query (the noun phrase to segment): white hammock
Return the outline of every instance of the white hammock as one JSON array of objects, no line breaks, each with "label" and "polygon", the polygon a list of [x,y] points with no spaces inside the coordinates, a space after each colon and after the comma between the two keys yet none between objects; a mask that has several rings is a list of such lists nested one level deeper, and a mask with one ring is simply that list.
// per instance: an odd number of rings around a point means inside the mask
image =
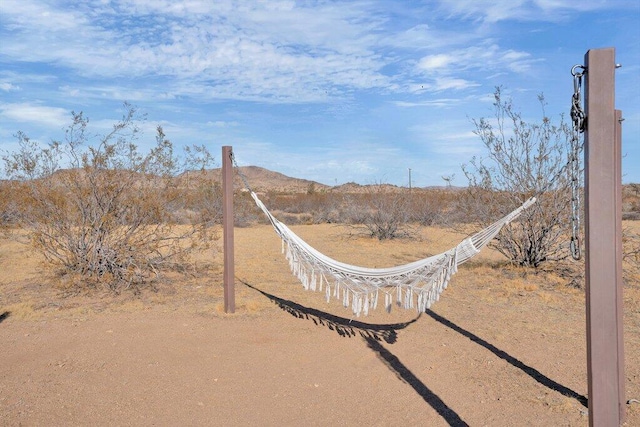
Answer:
[{"label": "white hammock", "polygon": [[460,242],[457,246],[443,253],[399,266],[387,268],[368,268],[351,265],[337,261],[317,251],[271,214],[255,193],[251,190],[251,195],[258,206],[265,214],[282,240],[282,250],[290,264],[293,274],[297,276],[307,290],[321,291],[325,290],[327,301],[333,296],[342,299],[345,307],[351,305],[355,315],[368,314],[369,309],[377,307],[379,296],[383,293],[387,310],[390,310],[395,297],[397,303],[405,308],[415,308],[422,313],[438,300],[458,266],[473,257],[499,233],[502,227],[518,217],[523,210],[535,203],[535,198],[529,199],[520,207],[484,229]]}]

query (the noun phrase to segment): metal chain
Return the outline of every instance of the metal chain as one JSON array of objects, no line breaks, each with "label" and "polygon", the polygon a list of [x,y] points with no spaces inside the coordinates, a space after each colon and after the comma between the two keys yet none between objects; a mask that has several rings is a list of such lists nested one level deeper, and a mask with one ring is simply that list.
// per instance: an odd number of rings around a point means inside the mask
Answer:
[{"label": "metal chain", "polygon": [[580,231],[581,202],[580,197],[580,191],[582,187],[582,178],[580,158],[580,154],[583,148],[580,138],[580,134],[584,132],[586,128],[586,117],[582,107],[581,95],[582,79],[587,70],[585,66],[581,65],[574,65],[571,70],[574,84],[574,92],[572,96],[571,117],[573,125],[570,143],[571,144],[569,156],[569,169],[571,184],[571,222],[572,234],[570,244],[570,248],[571,256],[576,260],[580,260],[582,256],[581,252]]},{"label": "metal chain", "polygon": [[230,157],[234,167],[235,167],[236,171],[240,177],[244,184],[246,189],[250,192],[252,193],[253,191],[247,180],[246,176],[242,173],[239,166],[238,165],[234,155],[233,151],[230,152]]}]

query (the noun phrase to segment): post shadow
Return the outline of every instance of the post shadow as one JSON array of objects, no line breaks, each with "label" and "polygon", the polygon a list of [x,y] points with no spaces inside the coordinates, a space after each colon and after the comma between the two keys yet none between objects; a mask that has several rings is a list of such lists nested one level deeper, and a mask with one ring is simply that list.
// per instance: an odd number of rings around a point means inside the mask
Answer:
[{"label": "post shadow", "polygon": [[504,360],[513,366],[521,370],[539,383],[567,397],[574,398],[585,407],[588,407],[588,398],[561,384],[551,379],[536,369],[526,364],[490,343],[469,331],[461,327],[442,316],[437,314],[431,310],[426,310],[426,314],[443,325],[448,327],[488,350],[498,357]]},{"label": "post shadow", "polygon": [[468,426],[468,424],[436,394],[432,391],[401,362],[398,357],[393,354],[379,342],[370,338],[364,338],[369,348],[373,350],[381,361],[404,382],[411,386],[423,399],[427,403],[451,426],[456,427]]},{"label": "post shadow", "polygon": [[1,323],[7,318],[10,316],[10,312],[8,311],[6,311],[0,314],[0,323]]},{"label": "post shadow", "polygon": [[421,317],[421,313],[409,322],[390,324],[371,324],[341,317],[299,304],[276,296],[261,290],[245,281],[239,280],[242,284],[258,292],[269,299],[281,309],[295,317],[310,320],[319,326],[324,326],[344,337],[353,337],[358,334],[364,339],[370,349],[375,352],[378,358],[401,380],[413,388],[419,396],[435,410],[450,425],[454,427],[468,427],[467,423],[436,394],[432,391],[405,365],[392,353],[382,345],[382,341],[391,344],[397,342],[397,331],[405,328],[416,321]]}]

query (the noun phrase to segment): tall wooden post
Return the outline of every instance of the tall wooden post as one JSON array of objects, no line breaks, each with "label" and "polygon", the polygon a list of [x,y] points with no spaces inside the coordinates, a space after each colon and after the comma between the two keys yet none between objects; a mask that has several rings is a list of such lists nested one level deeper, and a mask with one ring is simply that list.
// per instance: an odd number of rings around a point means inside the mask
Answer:
[{"label": "tall wooden post", "polygon": [[616,208],[616,236],[617,240],[616,245],[616,292],[617,324],[618,330],[617,334],[618,346],[618,388],[620,423],[624,423],[626,419],[626,402],[624,366],[625,366],[623,332],[624,328],[623,315],[623,276],[622,261],[623,257],[622,236],[622,146],[622,123],[623,119],[621,110],[615,110],[615,143],[614,143],[616,167],[615,173],[616,195],[617,199]]},{"label": "tall wooden post", "polygon": [[224,308],[226,313],[235,313],[234,260],[234,223],[233,200],[233,179],[232,158],[233,154],[231,146],[222,146],[222,175],[223,197],[223,240],[224,262],[223,283],[224,281]]},{"label": "tall wooden post", "polygon": [[589,410],[589,426],[620,426],[624,417],[624,371],[622,349],[622,316],[620,272],[621,254],[621,219],[619,203],[621,199],[620,152],[616,147],[616,137],[617,119],[614,105],[615,77],[615,50],[611,48],[590,50],[585,56],[586,76],[585,110],[587,121],[585,136],[585,173],[586,289],[587,357]]}]

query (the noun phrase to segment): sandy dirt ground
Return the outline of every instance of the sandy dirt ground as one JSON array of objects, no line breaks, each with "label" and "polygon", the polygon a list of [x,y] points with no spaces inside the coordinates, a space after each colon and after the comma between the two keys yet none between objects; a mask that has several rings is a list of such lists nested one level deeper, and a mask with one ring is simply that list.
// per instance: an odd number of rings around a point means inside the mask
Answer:
[{"label": "sandy dirt ground", "polygon": [[[390,314],[380,309],[366,317],[353,318],[337,301],[327,303],[321,294],[304,291],[289,271],[277,238],[267,225],[236,229],[236,313],[224,314],[219,253],[204,253],[193,274],[166,278],[156,292],[144,291],[141,296],[101,294],[66,296],[30,250],[4,239],[0,243],[0,426],[116,425],[147,426],[345,425],[402,426],[588,426],[584,293],[558,285],[559,278],[547,273],[536,274],[502,266],[497,255],[489,250],[462,267],[432,311],[422,314],[395,308]],[[454,238],[435,229],[422,241],[379,242],[357,238],[345,239],[341,229],[326,225],[297,227],[298,232],[320,250],[346,262],[379,267],[404,262],[447,249]],[[632,287],[625,294],[626,399],[640,399],[640,292]],[[627,426],[640,426],[640,403],[627,405]]]}]

